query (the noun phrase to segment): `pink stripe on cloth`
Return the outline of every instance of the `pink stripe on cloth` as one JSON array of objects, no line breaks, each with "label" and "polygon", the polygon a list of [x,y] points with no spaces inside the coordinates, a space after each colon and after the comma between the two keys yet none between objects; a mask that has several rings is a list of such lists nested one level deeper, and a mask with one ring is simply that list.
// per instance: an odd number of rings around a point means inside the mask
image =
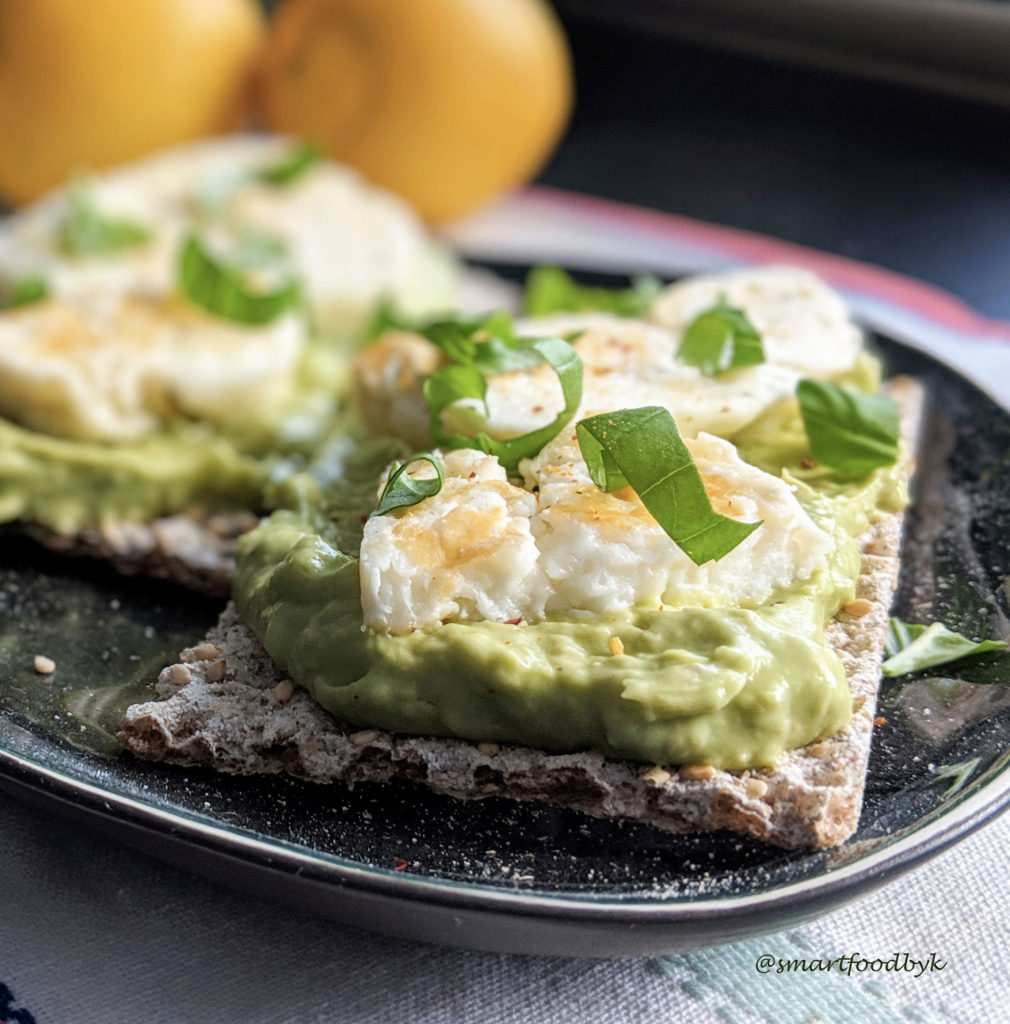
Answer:
[{"label": "pink stripe on cloth", "polygon": [[755,263],[782,262],[808,267],[836,287],[872,295],[964,335],[1010,342],[1010,323],[986,318],[947,292],[907,276],[872,265],[748,231],[704,222],[683,216],[638,207],[625,203],[543,186],[529,186],[516,197],[524,202],[543,203],[556,210],[567,209],[611,228],[699,246],[740,262]]}]

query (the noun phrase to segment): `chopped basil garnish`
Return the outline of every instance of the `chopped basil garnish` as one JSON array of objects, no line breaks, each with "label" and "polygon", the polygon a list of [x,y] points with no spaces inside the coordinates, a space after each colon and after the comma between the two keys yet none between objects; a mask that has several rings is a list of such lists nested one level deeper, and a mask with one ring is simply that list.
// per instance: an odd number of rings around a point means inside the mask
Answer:
[{"label": "chopped basil garnish", "polygon": [[49,285],[43,277],[36,275],[20,279],[13,282],[0,306],[3,309],[11,309],[29,305],[39,302],[48,297],[50,293]]},{"label": "chopped basil garnish", "polygon": [[[569,343],[559,338],[519,339],[512,349],[498,338],[502,350],[470,353],[463,336],[447,333],[441,338],[446,351],[458,354],[461,359],[455,364],[438,370],[424,381],[424,395],[429,409],[431,434],[439,446],[453,448],[475,448],[496,456],[506,469],[514,470],[521,459],[535,456],[572,418],[581,400],[583,371],[582,361]],[[479,429],[480,422],[487,416],[485,371],[500,372],[498,361],[524,360],[525,365],[535,365],[545,361],[553,368],[559,379],[565,404],[563,409],[550,424],[514,438],[498,441]],[[446,432],[440,413],[451,405],[465,399],[477,399],[483,407],[484,416],[476,415],[475,436]]]},{"label": "chopped basil garnish", "polygon": [[141,245],[150,240],[151,232],[147,227],[129,220],[111,217],[103,213],[97,205],[91,185],[85,181],[77,181],[69,187],[67,210],[61,227],[60,238],[61,244],[67,255],[78,258],[102,255]]},{"label": "chopped basil garnish", "polygon": [[501,373],[533,368],[543,362],[544,358],[531,345],[529,339],[518,338],[515,333],[512,317],[507,312],[496,312],[479,318],[437,321],[417,329],[419,333],[435,345],[453,362],[476,367],[485,373]]},{"label": "chopped basil garnish", "polygon": [[286,185],[296,180],[321,159],[322,153],[319,147],[307,140],[294,146],[290,151],[275,162],[260,168],[254,174],[255,179],[263,183],[275,185]]},{"label": "chopped basil garnish", "polygon": [[531,316],[541,316],[559,312],[604,311],[627,317],[639,316],[651,306],[662,286],[658,279],[648,276],[634,278],[631,288],[611,289],[578,284],[567,272],[557,266],[539,266],[530,271],[525,282],[524,313]]},{"label": "chopped basil garnish", "polygon": [[720,295],[716,305],[698,315],[686,328],[676,357],[679,362],[699,368],[706,376],[713,376],[727,370],[764,363],[765,359],[762,338],[743,310],[729,305],[724,295]]},{"label": "chopped basil garnish", "polygon": [[296,279],[288,277],[280,287],[267,291],[258,290],[248,282],[250,270],[264,266],[262,253],[258,252],[252,255],[240,247],[235,265],[230,265],[212,256],[202,241],[195,235],[190,235],[183,245],[179,268],[179,280],[182,293],[194,304],[216,315],[233,322],[251,325],[266,324],[300,302],[300,288]]},{"label": "chopped basil garnish", "polygon": [[[444,479],[443,467],[438,459],[430,454],[422,453],[410,456],[402,463],[394,463],[376,508],[369,517],[384,515],[395,510],[415,505],[427,498],[438,494],[443,485]],[[436,477],[416,479],[407,472],[409,466],[419,461],[427,461],[435,469]]]},{"label": "chopped basil garnish", "polygon": [[899,413],[895,402],[887,396],[860,394],[828,382],[805,379],[799,382],[796,392],[811,452],[817,461],[846,477],[863,477],[876,468],[893,465],[897,461],[899,436]]},{"label": "chopped basil garnish", "polygon": [[197,184],[191,197],[197,213],[214,216],[221,213],[237,192],[250,184],[260,184],[284,186],[295,181],[322,158],[322,151],[312,143],[304,142],[296,145],[273,162],[257,168],[241,167],[231,167],[217,170],[206,175]]},{"label": "chopped basil garnish", "polygon": [[417,325],[407,317],[401,314],[393,298],[388,295],[383,295],[373,309],[370,318],[361,332],[360,339],[361,343],[368,343],[390,330],[416,330]]},{"label": "chopped basil garnish", "polygon": [[581,420],[576,427],[580,447],[592,479],[600,489],[609,492],[630,485],[667,535],[698,565],[722,558],[760,526],[761,522],[743,523],[715,512],[705,488],[702,477],[669,412],[661,407],[652,406],[608,413]]},{"label": "chopped basil garnish", "polygon": [[993,640],[973,641],[949,629],[941,623],[935,622],[929,625],[908,624],[892,617],[885,644],[885,652],[888,656],[882,667],[884,675],[891,677],[900,676],[956,661],[963,658],[994,651],[1006,651],[1007,642]]},{"label": "chopped basil garnish", "polygon": [[934,776],[930,781],[932,785],[944,781],[950,780],[950,784],[940,798],[945,799],[960,791],[977,769],[980,762],[980,756],[965,761],[936,767]]}]

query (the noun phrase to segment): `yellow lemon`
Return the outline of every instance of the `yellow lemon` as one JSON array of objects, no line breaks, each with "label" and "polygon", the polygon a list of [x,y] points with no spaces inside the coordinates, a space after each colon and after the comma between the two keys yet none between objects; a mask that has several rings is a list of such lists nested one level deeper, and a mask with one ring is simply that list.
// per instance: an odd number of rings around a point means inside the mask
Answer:
[{"label": "yellow lemon", "polygon": [[263,18],[255,0],[1,0],[0,7],[0,195],[12,203],[30,200],[81,168],[101,168],[131,159],[157,148],[237,127],[248,97],[249,78],[264,34]]},{"label": "yellow lemon", "polygon": [[555,147],[570,114],[573,91],[570,56],[564,34],[551,8],[541,0],[282,0],[274,14],[261,68],[260,97],[266,121],[272,129],[311,138],[336,159],[355,165],[371,180],[402,195],[429,220],[441,220],[463,213],[533,176]]}]

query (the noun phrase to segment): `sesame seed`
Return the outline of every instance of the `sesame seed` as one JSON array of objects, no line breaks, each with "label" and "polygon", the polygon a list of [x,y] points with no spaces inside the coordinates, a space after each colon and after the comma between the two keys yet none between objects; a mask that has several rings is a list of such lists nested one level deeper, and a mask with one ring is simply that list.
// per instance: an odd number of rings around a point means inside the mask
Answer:
[{"label": "sesame seed", "polygon": [[611,636],[609,640],[609,649],[613,655],[620,655],[624,654],[624,644],[620,637],[615,636]]},{"label": "sesame seed", "polygon": [[36,655],[34,659],[34,669],[38,674],[49,675],[55,671],[56,665],[52,659],[42,655]]},{"label": "sesame seed", "polygon": [[166,678],[169,683],[176,686],[183,686],[192,681],[192,673],[188,666],[183,664],[177,664],[170,667],[166,670]]},{"label": "sesame seed", "polygon": [[273,692],[276,699],[281,703],[287,703],[293,695],[294,689],[293,683],[289,680],[285,679],[280,682],[274,687]]},{"label": "sesame seed", "polygon": [[204,675],[205,680],[212,683],[221,681],[225,674],[226,664],[223,658],[210,663],[205,670]]},{"label": "sesame seed", "polygon": [[205,660],[214,660],[218,655],[218,648],[213,644],[205,642],[191,648],[187,648],[182,651],[180,655],[181,661],[189,663]]}]

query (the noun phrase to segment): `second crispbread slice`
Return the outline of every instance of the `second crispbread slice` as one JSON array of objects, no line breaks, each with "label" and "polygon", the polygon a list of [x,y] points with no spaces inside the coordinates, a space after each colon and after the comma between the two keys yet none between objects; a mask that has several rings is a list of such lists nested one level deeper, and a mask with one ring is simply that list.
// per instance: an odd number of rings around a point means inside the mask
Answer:
[{"label": "second crispbread slice", "polygon": [[229,512],[210,515],[186,513],[163,517],[147,522],[115,522],[85,529],[74,535],[60,534],[38,524],[26,523],[23,530],[41,544],[57,553],[99,559],[107,562],[124,575],[139,575],[168,580],[195,591],[216,596],[227,596],[234,567],[234,552],[237,538],[257,524],[257,517],[250,512]]},{"label": "second crispbread slice", "polygon": [[[705,765],[658,768],[608,759],[591,752],[555,754],[519,746],[400,735],[348,726],[327,713],[305,692],[291,685],[231,607],[203,644],[183,652],[182,661],[162,672],[158,689],[164,699],[130,707],[120,737],[132,752],[143,758],[210,767],[237,774],[285,772],[314,781],[385,781],[396,777],[420,780],[432,790],[465,800],[494,796],[543,801],[594,815],[641,821],[677,834],[728,828],[789,848],[826,848],[840,843],[854,831],[859,818],[890,604],[898,572],[902,516],[896,513],[876,523],[861,537],[862,563],[855,599],[827,627],[827,640],[843,661],[853,698],[853,718],[842,733],[785,754],[773,768],[732,773]],[[922,395],[912,381],[891,388],[901,407],[906,450],[913,450]]]}]

